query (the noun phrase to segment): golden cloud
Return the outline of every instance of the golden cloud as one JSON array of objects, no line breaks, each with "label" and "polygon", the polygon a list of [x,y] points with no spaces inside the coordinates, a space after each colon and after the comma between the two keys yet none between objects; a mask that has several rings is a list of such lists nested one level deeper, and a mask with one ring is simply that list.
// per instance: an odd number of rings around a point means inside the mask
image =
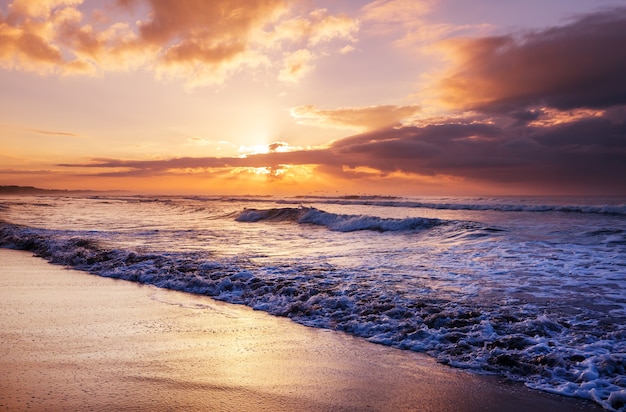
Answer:
[{"label": "golden cloud", "polygon": [[415,115],[420,111],[420,107],[416,105],[403,106],[387,105],[383,105],[363,107],[347,107],[327,110],[319,109],[312,105],[305,105],[296,107],[291,109],[291,116],[301,123],[321,126],[361,130],[374,130],[388,127],[399,126],[403,120],[407,119]]},{"label": "golden cloud", "polygon": [[14,16],[18,16],[40,18],[49,18],[53,12],[54,9],[65,6],[76,6],[82,3],[84,0],[38,0],[34,1],[32,0],[14,0],[9,6],[10,15]]},{"label": "golden cloud", "polygon": [[315,46],[327,42],[338,39],[352,42],[356,41],[355,35],[359,28],[359,24],[358,20],[344,16],[335,16],[329,15],[327,9],[317,9],[305,15],[284,19],[277,24],[272,31],[265,32],[263,38],[268,48],[281,42],[285,42],[303,44],[309,46]]},{"label": "golden cloud", "polygon": [[[106,71],[127,70],[142,68],[154,72],[157,78],[184,79],[188,86],[222,83],[234,73],[244,68],[280,68],[279,78],[289,81],[296,81],[312,68],[312,59],[323,54],[313,50],[335,40],[354,42],[358,26],[356,20],[347,17],[330,15],[327,10],[319,9],[300,16],[295,14],[297,2],[281,0],[222,0],[216,1],[190,0],[166,2],[155,0],[120,0],[115,3],[119,8],[104,7],[93,11],[87,16],[81,12],[82,0],[47,0],[37,1],[15,0],[8,6],[6,17],[0,12],[0,65],[6,68],[38,72],[42,74],[98,74]],[[145,10],[137,21],[129,21],[136,10]]]},{"label": "golden cloud", "polygon": [[283,63],[283,67],[279,73],[278,79],[282,81],[294,83],[298,81],[311,70],[313,67],[311,63],[314,57],[308,49],[301,49],[292,53],[288,53],[285,58]]},{"label": "golden cloud", "polygon": [[5,20],[0,16],[0,63],[3,67],[13,69],[15,68],[44,73],[50,72],[57,64],[61,63],[63,59],[61,51],[58,47],[50,43],[46,38],[47,30],[46,24],[37,22],[25,21],[20,25],[13,25],[9,23],[13,21],[21,19],[21,15],[10,13]]}]

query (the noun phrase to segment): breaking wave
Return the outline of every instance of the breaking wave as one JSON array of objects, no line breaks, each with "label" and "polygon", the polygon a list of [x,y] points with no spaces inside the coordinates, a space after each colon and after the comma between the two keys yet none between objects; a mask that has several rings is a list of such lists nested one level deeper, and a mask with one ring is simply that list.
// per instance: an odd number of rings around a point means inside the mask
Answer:
[{"label": "breaking wave", "polygon": [[407,218],[401,219],[385,218],[363,215],[351,215],[330,213],[311,207],[299,207],[294,208],[250,209],[244,209],[235,219],[240,222],[279,221],[291,221],[303,224],[311,224],[323,226],[333,231],[346,232],[365,230],[382,232],[393,231],[418,231],[448,224],[449,221],[439,219],[419,218]]}]

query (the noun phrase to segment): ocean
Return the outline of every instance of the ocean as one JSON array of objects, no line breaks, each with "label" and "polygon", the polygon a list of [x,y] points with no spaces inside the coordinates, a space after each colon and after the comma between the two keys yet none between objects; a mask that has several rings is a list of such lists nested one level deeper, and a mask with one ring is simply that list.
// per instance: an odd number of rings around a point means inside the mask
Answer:
[{"label": "ocean", "polygon": [[520,197],[458,197],[306,196],[298,197],[84,196],[8,196],[0,198],[0,246],[28,250],[50,262],[104,276],[209,296],[219,300],[248,306],[313,327],[339,330],[379,344],[426,353],[442,363],[480,373],[497,374],[539,390],[593,400],[608,410],[626,410],[626,198]]}]

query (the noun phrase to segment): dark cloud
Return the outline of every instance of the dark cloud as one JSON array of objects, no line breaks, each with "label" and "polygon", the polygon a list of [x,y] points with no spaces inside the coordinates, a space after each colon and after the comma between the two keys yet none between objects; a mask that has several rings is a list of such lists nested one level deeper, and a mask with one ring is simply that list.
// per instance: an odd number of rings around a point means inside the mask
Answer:
[{"label": "dark cloud", "polygon": [[527,123],[538,119],[542,116],[543,112],[540,110],[536,109],[534,110],[522,110],[512,113],[511,116],[517,121],[516,125],[521,126],[527,124]]},{"label": "dark cloud", "polygon": [[457,66],[440,80],[443,101],[457,108],[493,112],[519,112],[525,107],[543,105],[563,110],[578,108],[605,108],[626,104],[626,7],[586,15],[567,25],[517,36],[512,35],[451,41],[452,49],[459,59]]},{"label": "dark cloud", "polygon": [[335,155],[344,156],[355,164],[380,170],[385,173],[396,171],[420,175],[450,175],[490,183],[511,183],[526,187],[534,186],[538,189],[553,189],[562,192],[583,192],[626,193],[626,182],[623,178],[626,174],[626,126],[624,122],[615,123],[605,118],[593,118],[549,127],[499,128],[490,124],[460,124],[397,129],[393,129],[352,137],[339,142],[330,149]]},{"label": "dark cloud", "polygon": [[[537,127],[500,127],[487,123],[447,124],[416,127],[391,128],[357,135],[338,141],[326,149],[268,153],[238,157],[181,158],[150,161],[129,161],[109,159],[100,159],[88,164],[61,165],[71,167],[90,167],[119,170],[102,173],[107,176],[144,176],[183,172],[187,169],[205,168],[208,173],[219,173],[224,170],[243,167],[265,167],[275,171],[283,165],[317,165],[317,171],[340,179],[362,179],[377,170],[381,177],[397,172],[409,175],[434,176],[452,176],[487,185],[509,185],[545,193],[626,194],[626,118],[616,121],[605,117],[583,118],[566,124]],[[367,168],[368,173],[360,173],[358,168]]]},{"label": "dark cloud", "polygon": [[604,118],[586,118],[578,121],[546,129],[539,133],[535,139],[547,147],[560,148],[602,148],[608,150],[617,150],[626,148],[626,123],[622,122],[616,124]]}]

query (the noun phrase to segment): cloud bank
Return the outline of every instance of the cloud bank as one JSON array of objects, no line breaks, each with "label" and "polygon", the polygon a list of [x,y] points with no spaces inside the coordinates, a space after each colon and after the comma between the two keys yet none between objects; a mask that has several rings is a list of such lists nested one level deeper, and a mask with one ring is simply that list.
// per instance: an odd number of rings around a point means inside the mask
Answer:
[{"label": "cloud bank", "polygon": [[99,172],[104,176],[141,176],[180,173],[188,169],[206,169],[208,174],[213,170],[236,168],[271,168],[278,171],[284,165],[313,165],[326,175],[339,179],[361,179],[363,175],[352,171],[363,167],[380,177],[399,172],[408,175],[457,177],[481,183],[503,185],[511,184],[526,188],[532,187],[555,193],[579,193],[626,194],[626,185],[623,178],[626,174],[626,121],[614,122],[605,116],[546,127],[504,128],[485,123],[449,124],[384,129],[357,135],[338,141],[328,148],[287,152],[275,152],[237,157],[225,157],[183,158],[147,161],[131,161],[104,159],[84,164],[61,165],[68,167],[87,167],[116,170]]},{"label": "cloud bank", "polygon": [[517,36],[488,37],[454,42],[451,46],[459,56],[456,65],[439,79],[444,101],[467,112],[429,122],[424,120],[408,126],[406,120],[420,113],[418,106],[377,106],[323,110],[311,105],[293,108],[294,117],[318,124],[336,127],[353,127],[368,131],[339,140],[324,148],[283,152],[275,151],[238,158],[232,157],[181,158],[152,161],[128,161],[112,159],[100,159],[90,163],[63,166],[98,168],[100,174],[125,176],[176,173],[186,169],[203,168],[209,172],[232,168],[270,168],[275,171],[290,165],[308,165],[324,175],[339,179],[363,179],[396,175],[451,177],[501,188],[511,186],[548,193],[626,194],[626,76],[626,30],[626,8],[584,16],[564,26]]},{"label": "cloud bank", "polygon": [[[323,53],[329,54],[326,45],[338,40],[344,46],[356,41],[354,35],[358,30],[358,23],[355,19],[330,15],[326,9],[320,9],[304,14],[298,13],[299,1],[271,0],[195,0],[173,1],[145,0],[118,0],[105,3],[102,9],[86,9],[94,5],[80,0],[53,0],[39,1],[15,0],[0,12],[0,65],[5,68],[37,72],[41,74],[100,74],[107,71],[128,70],[140,68],[153,71],[158,78],[183,78],[189,86],[221,83],[240,70],[260,68],[283,68],[277,76],[280,80],[295,81],[311,68],[313,60]],[[300,66],[295,70],[294,59],[298,59]],[[133,20],[134,14],[139,14],[139,19]]]}]

